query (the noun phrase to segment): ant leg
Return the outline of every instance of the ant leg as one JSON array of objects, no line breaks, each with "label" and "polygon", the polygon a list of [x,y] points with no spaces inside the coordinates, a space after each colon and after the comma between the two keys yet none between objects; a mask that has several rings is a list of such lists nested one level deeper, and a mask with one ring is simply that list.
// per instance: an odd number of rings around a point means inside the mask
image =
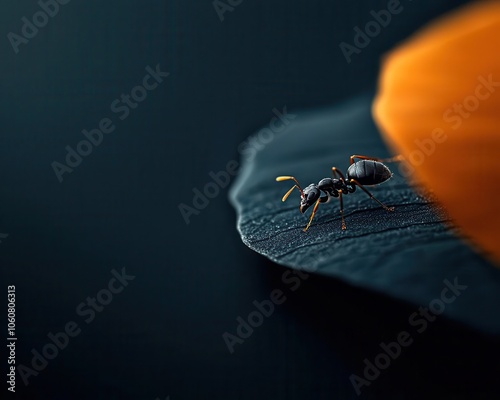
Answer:
[{"label": "ant leg", "polygon": [[389,207],[384,204],[376,198],[362,185],[357,181],[355,179],[351,179],[349,183],[352,184],[354,184],[361,188],[369,197],[379,203],[385,210],[390,211],[394,211],[394,207]]},{"label": "ant leg", "polygon": [[380,158],[367,156],[359,155],[352,155],[350,158],[350,163],[351,165],[355,163],[355,158],[357,158],[363,160],[371,160],[381,162],[398,162],[404,160],[404,157],[400,155],[395,156],[390,158],[384,158],[386,159]]},{"label": "ant leg", "polygon": [[309,228],[311,224],[316,212],[321,201],[321,197],[320,199],[318,199],[315,205],[313,210],[309,221],[306,227],[303,231],[306,232]]},{"label": "ant leg", "polygon": [[342,222],[342,230],[347,230],[344,217],[344,210],[343,203],[342,190],[339,190],[340,209],[340,211]]},{"label": "ant leg", "polygon": [[345,178],[343,174],[340,169],[336,168],[337,167],[332,167],[332,173],[334,178],[337,178],[337,174],[344,182],[345,180]]}]

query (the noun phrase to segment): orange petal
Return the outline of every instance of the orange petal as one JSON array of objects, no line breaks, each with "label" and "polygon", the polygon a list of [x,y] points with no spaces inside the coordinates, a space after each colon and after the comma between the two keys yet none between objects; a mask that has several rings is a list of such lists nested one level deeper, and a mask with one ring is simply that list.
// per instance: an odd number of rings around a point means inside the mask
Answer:
[{"label": "orange petal", "polygon": [[500,2],[476,2],[428,27],[390,54],[385,61],[379,85],[379,92],[373,107],[374,116],[389,143],[407,159],[406,168],[415,179],[433,192],[440,203],[446,208],[454,222],[466,236],[496,262],[500,264],[500,211],[498,207],[500,195]]}]

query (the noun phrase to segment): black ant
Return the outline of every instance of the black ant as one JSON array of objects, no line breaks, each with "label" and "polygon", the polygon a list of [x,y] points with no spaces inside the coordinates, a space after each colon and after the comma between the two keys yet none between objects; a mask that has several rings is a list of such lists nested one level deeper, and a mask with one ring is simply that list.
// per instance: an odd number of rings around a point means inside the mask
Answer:
[{"label": "black ant", "polygon": [[[328,203],[332,197],[338,197],[340,202],[340,210],[342,221],[342,230],[346,230],[343,207],[343,195],[355,192],[357,185],[371,198],[380,204],[386,211],[394,211],[394,207],[388,207],[372,195],[364,186],[372,186],[380,184],[391,178],[393,174],[383,162],[394,162],[403,160],[401,156],[397,156],[387,159],[383,159],[358,155],[354,155],[350,157],[350,165],[346,173],[347,180],[338,168],[332,167],[333,178],[324,178],[317,184],[311,184],[304,189],[302,189],[297,179],[292,176],[278,176],[275,181],[293,180],[296,184],[283,196],[282,201],[284,202],[296,187],[301,193],[300,212],[303,213],[311,206],[315,203],[309,222],[303,232],[308,230],[311,224],[320,203]],[[321,196],[321,192],[325,192],[326,196]],[[355,158],[361,159],[355,162]]]}]

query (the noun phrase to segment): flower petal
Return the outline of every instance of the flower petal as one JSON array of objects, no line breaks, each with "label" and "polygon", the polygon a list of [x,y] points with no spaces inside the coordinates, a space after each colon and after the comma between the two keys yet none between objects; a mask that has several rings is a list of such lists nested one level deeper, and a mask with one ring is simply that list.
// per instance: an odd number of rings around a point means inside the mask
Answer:
[{"label": "flower petal", "polygon": [[374,116],[389,143],[406,158],[408,170],[414,178],[431,190],[446,209],[463,234],[496,261],[500,262],[500,213],[497,209],[500,177],[500,2],[480,2],[466,7],[434,24],[391,53],[386,60],[381,77],[379,92],[373,107]]}]

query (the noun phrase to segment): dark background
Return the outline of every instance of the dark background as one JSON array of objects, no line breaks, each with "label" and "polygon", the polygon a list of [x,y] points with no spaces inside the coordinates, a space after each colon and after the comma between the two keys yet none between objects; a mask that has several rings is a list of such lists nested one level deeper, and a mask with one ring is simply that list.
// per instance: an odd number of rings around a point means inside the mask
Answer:
[{"label": "dark background", "polygon": [[[244,247],[235,228],[235,213],[227,202],[227,188],[186,225],[178,210],[179,203],[192,204],[193,188],[202,188],[210,179],[208,172],[223,170],[229,160],[238,160],[237,146],[248,136],[272,119],[272,109],[286,107],[292,113],[337,102],[374,87],[382,54],[430,20],[464,1],[401,1],[404,10],[348,65],[339,48],[340,41],[352,43],[355,28],[371,20],[370,11],[386,8],[387,1],[320,1],[310,0],[244,1],[221,22],[210,1],[122,1],[72,0],[15,55],[6,34],[20,31],[23,16],[31,17],[40,8],[35,1],[4,0],[0,20],[3,33],[0,43],[0,85],[2,134],[0,138],[0,232],[10,235],[0,243],[2,286],[17,285],[17,362],[30,367],[32,349],[40,350],[48,342],[47,333],[61,331],[68,321],[76,321],[83,330],[26,388],[17,376],[17,399],[156,399],[285,399],[348,399],[357,397],[348,377],[353,373],[362,375],[363,359],[378,355],[380,341],[393,341],[416,308],[336,281],[312,276],[293,294],[281,280],[284,270]],[[362,394],[362,398],[399,399],[422,398],[494,398],[498,365],[489,365],[499,353],[498,341],[441,318]],[[51,168],[52,161],[64,161],[66,145],[75,147],[82,138],[81,129],[94,129],[103,117],[113,117],[117,128],[60,184]],[[246,317],[254,308],[252,301],[266,299],[274,288],[283,288],[289,299],[230,355],[221,334],[236,331],[238,316]],[[172,74],[121,122],[110,111],[111,102],[143,81],[146,67],[159,65]],[[88,326],[74,311],[78,304],[107,286],[113,269],[137,276]],[[12,397],[4,384],[2,397]]]}]

